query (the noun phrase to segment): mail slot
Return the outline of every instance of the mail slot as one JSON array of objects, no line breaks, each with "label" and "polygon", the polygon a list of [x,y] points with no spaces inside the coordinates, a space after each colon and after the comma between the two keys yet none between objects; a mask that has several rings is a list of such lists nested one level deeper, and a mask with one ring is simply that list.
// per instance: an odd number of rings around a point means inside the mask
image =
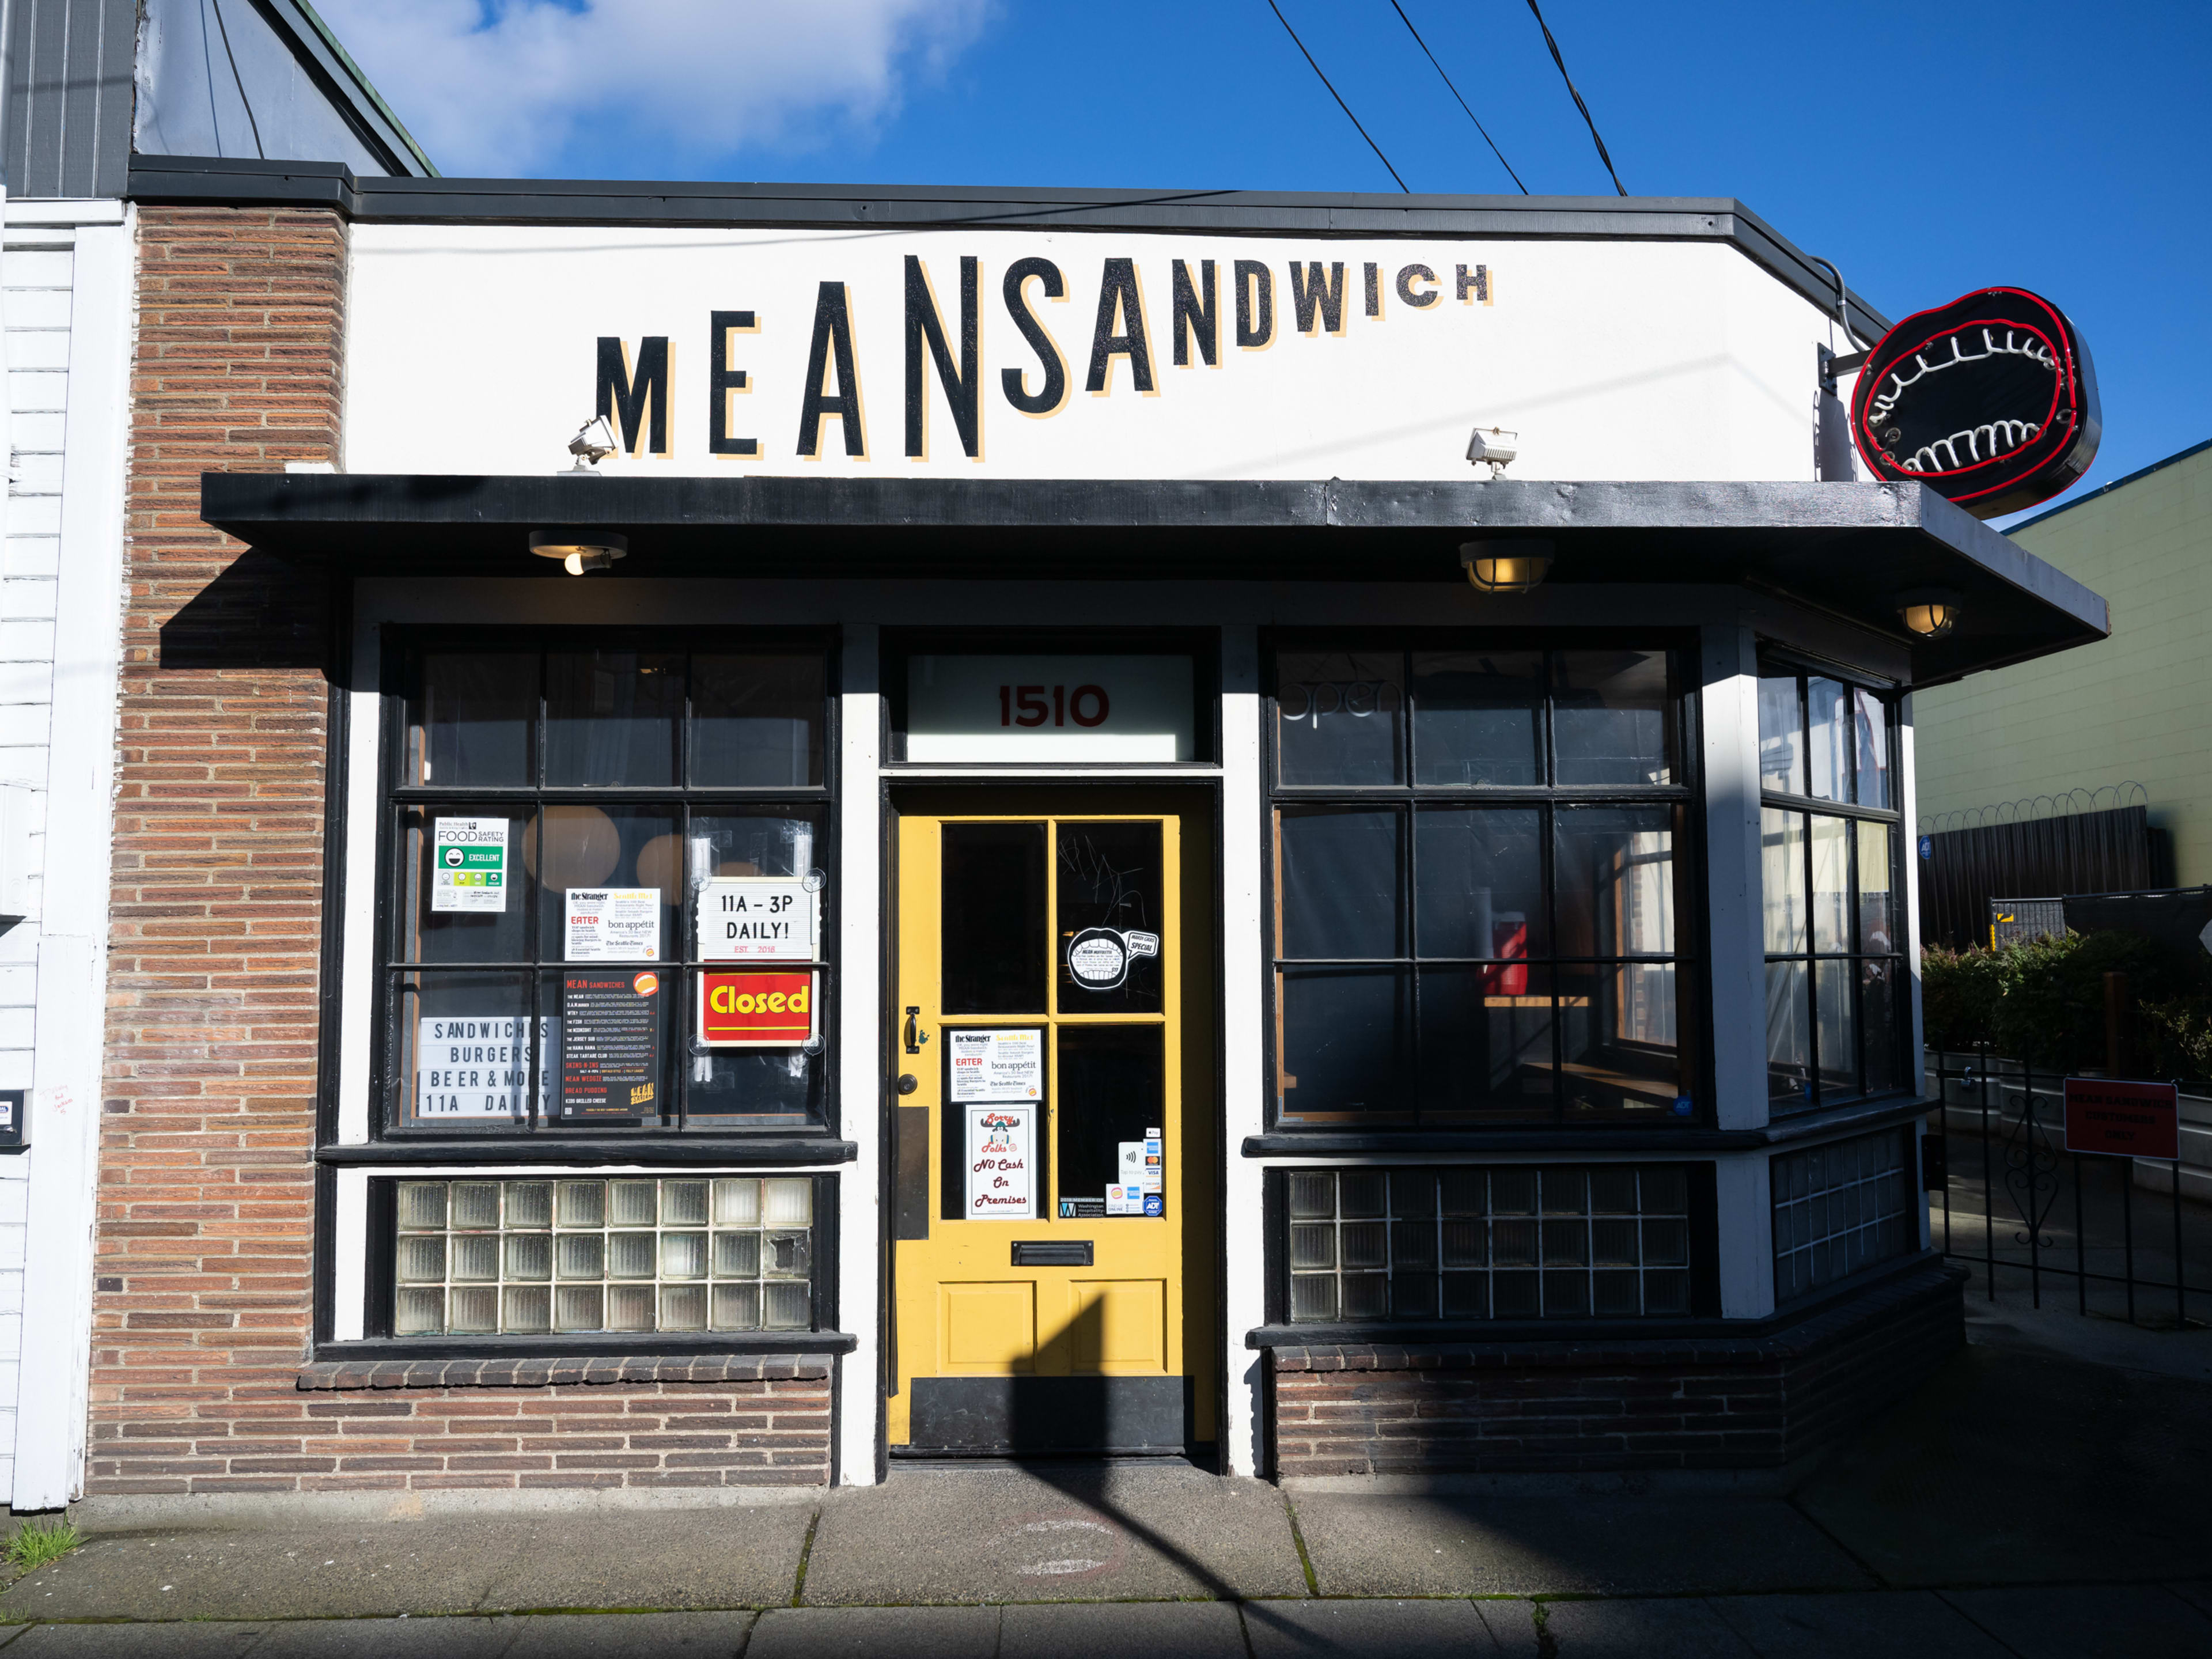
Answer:
[{"label": "mail slot", "polygon": [[1093,1244],[1091,1240],[1045,1240],[1042,1241],[1015,1241],[1012,1246],[1012,1264],[1016,1267],[1089,1267],[1093,1265]]}]

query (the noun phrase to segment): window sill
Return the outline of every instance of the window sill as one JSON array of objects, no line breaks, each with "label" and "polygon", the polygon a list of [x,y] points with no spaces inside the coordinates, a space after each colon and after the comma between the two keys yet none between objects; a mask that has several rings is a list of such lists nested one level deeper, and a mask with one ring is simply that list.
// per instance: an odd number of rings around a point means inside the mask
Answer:
[{"label": "window sill", "polygon": [[[726,1333],[595,1333],[574,1337],[474,1335],[319,1341],[301,1376],[324,1364],[349,1367],[549,1366],[594,1368],[593,1381],[612,1380],[602,1374],[608,1365],[667,1365],[673,1381],[677,1369],[726,1364],[742,1366],[769,1362],[826,1364],[830,1357],[856,1351],[859,1338],[848,1332],[785,1330]],[[459,1386],[458,1382],[408,1386]]]},{"label": "window sill", "polygon": [[414,1138],[318,1147],[315,1162],[341,1167],[439,1164],[503,1165],[722,1167],[809,1165],[851,1163],[858,1157],[856,1142],[824,1137],[631,1136],[581,1139],[517,1135],[496,1138]]},{"label": "window sill", "polygon": [[1936,1099],[1908,1095],[1865,1101],[1790,1116],[1762,1127],[1723,1130],[1697,1126],[1674,1128],[1595,1125],[1572,1129],[1553,1124],[1468,1131],[1304,1131],[1279,1129],[1244,1138],[1240,1150],[1245,1158],[1548,1152],[1677,1152],[1746,1151],[1851,1130],[1883,1128],[1923,1115],[1941,1104]]}]

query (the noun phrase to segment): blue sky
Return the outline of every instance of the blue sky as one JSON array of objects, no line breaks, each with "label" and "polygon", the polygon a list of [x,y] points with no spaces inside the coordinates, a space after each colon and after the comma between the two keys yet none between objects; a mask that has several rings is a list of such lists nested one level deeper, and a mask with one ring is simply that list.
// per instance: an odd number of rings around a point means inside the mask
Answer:
[{"label": "blue sky", "polygon": [[[2212,435],[2200,357],[2207,287],[2212,3],[1949,5],[1550,0],[1545,12],[1632,193],[1736,196],[1803,247],[1840,264],[1854,288],[1894,318],[1996,282],[2036,289],[2069,311],[2092,348],[2104,404],[2105,441],[2087,489]],[[322,9],[447,173],[1032,185],[1394,191],[1392,180],[1309,70],[1263,0],[1125,0],[1109,7],[1027,0],[328,0]],[[1339,88],[1416,191],[1510,192],[1514,187],[1384,0],[1278,0]],[[1515,167],[1537,193],[1611,193],[1608,181],[1522,0],[1400,0]]]}]

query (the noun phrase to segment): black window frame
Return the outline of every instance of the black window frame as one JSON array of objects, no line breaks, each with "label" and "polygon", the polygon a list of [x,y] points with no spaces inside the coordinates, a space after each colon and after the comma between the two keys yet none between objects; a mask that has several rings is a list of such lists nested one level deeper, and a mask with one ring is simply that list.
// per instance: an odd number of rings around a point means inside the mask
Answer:
[{"label": "black window frame", "polygon": [[[1807,969],[1803,1015],[1808,1047],[1804,1082],[1796,1103],[1783,1105],[1771,1048],[1765,1043],[1769,1119],[1795,1119],[1844,1105],[1917,1093],[1911,1066],[1910,922],[1901,720],[1902,691],[1893,684],[1827,662],[1771,647],[1761,647],[1754,745],[1765,743],[1764,697],[1767,683],[1787,678],[1796,680],[1799,754],[1806,793],[1769,788],[1763,756],[1759,758],[1762,890],[1760,913],[1763,981],[1776,963],[1803,963]],[[1816,817],[1888,825],[1893,944],[1887,952],[1864,949],[1864,911],[1860,879],[1860,836],[1854,829],[1845,835],[1849,947],[1841,952],[1820,951],[1814,913],[1815,841],[1810,821]],[[1849,692],[1870,694],[1885,709],[1884,738],[1892,804],[1878,808],[1858,802],[1858,744],[1849,745],[1850,800],[1813,796],[1810,680],[1831,680]],[[1765,949],[1765,815],[1770,811],[1798,814],[1806,820],[1801,872],[1806,909],[1803,950],[1776,951]],[[1852,1086],[1833,1090],[1824,1081],[1820,1039],[1819,963],[1848,961],[1851,1025],[1856,1042]],[[1868,1053],[1874,1036],[1864,1017],[1865,963],[1890,963],[1894,1084],[1869,1089]]]},{"label": "black window frame", "polygon": [[[1637,1128],[1660,1130],[1711,1128],[1716,1121],[1709,985],[1711,957],[1702,817],[1704,797],[1698,643],[1694,632],[1680,629],[1426,629],[1399,627],[1326,630],[1306,628],[1263,630],[1261,636],[1261,832],[1264,950],[1262,1056],[1267,1080],[1266,1130],[1284,1135],[1372,1136],[1378,1146],[1403,1145],[1425,1135],[1471,1130],[1546,1135]],[[1529,805],[1542,813],[1543,881],[1551,922],[1551,953],[1528,961],[1547,967],[1615,962],[1623,958],[1566,957],[1558,951],[1559,893],[1553,871],[1556,807],[1662,805],[1674,807],[1674,954],[1668,959],[1675,969],[1676,1042],[1692,1107],[1688,1114],[1572,1114],[1563,1080],[1547,1115],[1425,1112],[1421,1109],[1418,988],[1414,992],[1408,1077],[1413,1101],[1405,1113],[1297,1116],[1284,1112],[1279,1084],[1283,968],[1309,963],[1282,957],[1275,899],[1279,880],[1275,818],[1283,805],[1403,805],[1405,941],[1401,956],[1375,962],[1419,974],[1423,959],[1411,925],[1419,892],[1413,839],[1420,805]],[[1675,781],[1666,786],[1420,784],[1417,780],[1410,658],[1420,652],[1543,653],[1547,684],[1542,715],[1542,752],[1547,773],[1557,775],[1552,653],[1612,649],[1663,652],[1668,665],[1668,710]],[[1281,782],[1279,659],[1285,652],[1399,653],[1407,698],[1401,753],[1403,782],[1379,785],[1286,785]],[[1552,1029],[1554,1074],[1563,1079],[1564,1030],[1555,990]]]},{"label": "black window frame", "polygon": [[[830,1157],[839,1133],[839,916],[841,630],[827,627],[623,626],[391,626],[382,629],[380,738],[368,1124],[370,1143],[407,1143],[433,1158],[466,1161],[495,1149],[586,1145],[599,1158],[609,1149],[686,1146],[685,1164],[696,1163],[699,1149],[724,1143],[736,1159],[750,1141],[823,1142]],[[697,962],[690,905],[677,903],[678,947],[664,954],[677,1001],[662,1060],[673,1098],[669,1111],[633,1125],[596,1125],[539,1115],[537,1044],[532,1044],[526,1121],[447,1126],[409,1123],[396,1106],[408,1081],[391,1075],[404,1048],[398,1029],[407,978],[425,969],[471,971],[471,965],[406,962],[404,934],[409,905],[402,822],[408,811],[447,804],[535,805],[581,804],[668,807],[684,823],[692,811],[791,809],[819,816],[814,863],[824,874],[817,973],[820,1001],[820,1115],[803,1122],[765,1115],[751,1125],[718,1113],[710,1127],[688,1127],[690,1020]],[[691,744],[679,740],[678,781],[666,786],[423,786],[406,783],[411,712],[424,653],[459,647],[492,652],[602,650],[819,653],[823,666],[821,781],[808,786],[690,786]],[[533,948],[514,962],[473,965],[473,971],[513,973],[528,981],[530,1029],[537,1030],[546,977],[563,966],[538,942],[535,903],[526,924]],[[542,781],[549,739],[542,664],[532,766]]]}]

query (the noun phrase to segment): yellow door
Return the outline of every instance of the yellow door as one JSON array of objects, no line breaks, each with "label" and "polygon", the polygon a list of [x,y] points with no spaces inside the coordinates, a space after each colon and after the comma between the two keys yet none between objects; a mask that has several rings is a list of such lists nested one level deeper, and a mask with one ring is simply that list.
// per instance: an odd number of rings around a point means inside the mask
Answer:
[{"label": "yellow door", "polygon": [[1191,936],[1207,908],[1188,890],[1187,811],[1134,796],[1066,793],[959,798],[961,811],[901,811],[897,831],[896,1382],[888,1413],[890,1445],[912,1453],[1172,1452],[1213,1437],[1211,1343],[1201,1334],[1212,1297],[1188,1282],[1187,1259],[1209,1273],[1214,1202],[1197,1124],[1212,1115],[1188,1091],[1211,1081],[1189,980],[1211,957]]}]

